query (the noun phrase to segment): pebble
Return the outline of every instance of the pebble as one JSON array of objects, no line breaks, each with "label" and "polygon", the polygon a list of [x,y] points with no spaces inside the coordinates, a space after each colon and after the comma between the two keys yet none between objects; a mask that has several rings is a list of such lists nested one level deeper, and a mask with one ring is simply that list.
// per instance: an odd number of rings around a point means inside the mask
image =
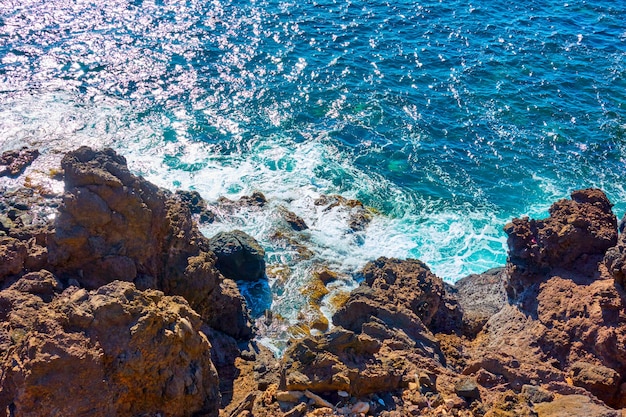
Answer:
[{"label": "pebble", "polygon": [[295,403],[300,401],[304,395],[305,394],[301,391],[278,391],[276,394],[276,399],[279,401],[286,402]]},{"label": "pebble", "polygon": [[369,412],[370,407],[369,403],[361,401],[359,401],[353,406],[351,412],[357,414],[361,413],[365,414]]}]

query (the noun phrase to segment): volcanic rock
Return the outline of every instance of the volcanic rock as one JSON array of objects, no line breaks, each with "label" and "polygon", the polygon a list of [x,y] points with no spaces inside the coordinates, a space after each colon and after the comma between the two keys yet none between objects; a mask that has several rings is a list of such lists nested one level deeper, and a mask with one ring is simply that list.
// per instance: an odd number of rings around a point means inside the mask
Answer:
[{"label": "volcanic rock", "polygon": [[224,281],[216,267],[217,258],[210,252],[208,239],[201,235],[191,218],[189,207],[170,193],[129,172],[124,158],[110,149],[98,151],[83,147],[66,155],[62,161],[65,177],[66,190],[55,223],[54,233],[48,240],[48,260],[53,271],[63,279],[75,279],[87,289],[95,289],[114,280],[134,282],[141,288],[157,288],[169,295],[183,295],[208,324],[236,338],[252,337],[253,329],[244,301],[235,285]]},{"label": "volcanic rock", "polygon": [[[367,264],[363,270],[364,281],[358,289],[354,291],[346,305],[337,312],[333,318],[333,322],[350,330],[359,331],[362,325],[373,316],[381,318],[383,316],[396,317],[405,316],[404,322],[418,321],[428,326],[439,307],[444,288],[443,281],[432,274],[426,265],[416,260],[408,260],[404,261],[382,257],[375,261]],[[400,321],[389,323],[399,325]]]},{"label": "volcanic rock", "polygon": [[507,295],[505,289],[505,273],[504,268],[497,268],[485,272],[481,274],[473,274],[461,279],[455,283],[453,289],[447,292],[452,293],[457,301],[462,315],[461,333],[471,337],[475,337],[489,319],[492,316],[503,308],[507,302]]},{"label": "volcanic rock", "polygon": [[365,281],[352,292],[347,302],[333,317],[335,328],[321,336],[308,336],[291,344],[288,348],[283,359],[283,385],[286,390],[309,390],[314,392],[345,391],[352,395],[364,395],[376,392],[390,392],[407,385],[420,368],[440,370],[445,375],[445,360],[433,335],[423,323],[429,323],[436,311],[443,292],[443,283],[428,270],[423,263],[413,260],[401,261],[393,259],[381,258],[365,266],[363,273]]},{"label": "volcanic rock", "polygon": [[[11,415],[36,416],[50,415],[52,409],[57,415],[128,416],[162,413],[172,416],[190,416],[199,413],[209,416],[218,416],[219,395],[217,374],[211,360],[211,345],[200,331],[201,319],[181,297],[169,297],[156,290],[138,291],[132,283],[116,281],[90,292],[72,286],[59,294],[59,284],[50,280],[51,273],[41,272],[39,285],[33,285],[35,279],[24,277],[9,289],[0,292],[0,352],[3,352],[0,373],[0,415],[11,409]],[[52,290],[56,296],[48,302],[41,298],[43,288],[44,299]]]},{"label": "volcanic rock", "polygon": [[16,177],[20,175],[24,170],[27,167],[39,156],[39,151],[36,149],[29,149],[25,147],[20,150],[13,150],[4,152],[0,156],[0,177],[5,176]]},{"label": "volcanic rock", "polygon": [[255,239],[240,230],[236,230],[229,232],[221,232],[214,236],[209,241],[210,250],[217,256],[217,267],[224,276],[234,280],[255,281],[265,277],[265,262],[264,258],[265,252]]},{"label": "volcanic rock", "polygon": [[467,375],[477,375],[482,371],[487,371],[503,381],[516,392],[526,385],[540,384],[554,394],[580,394],[598,398],[613,407],[624,407],[620,384],[626,376],[626,297],[622,288],[618,286],[601,261],[605,251],[615,243],[617,236],[617,226],[610,204],[602,192],[592,189],[572,192],[572,200],[561,200],[551,207],[551,217],[545,220],[515,220],[507,226],[510,249],[510,260],[505,273],[510,301],[489,319],[473,345],[465,354],[472,358],[463,373]]},{"label": "volcanic rock", "polygon": [[553,269],[576,270],[592,267],[591,274],[596,264],[588,259],[592,257],[602,257],[608,249],[617,243],[617,220],[611,209],[612,205],[602,191],[597,189],[586,189],[572,192],[571,200],[563,199],[553,204],[549,210],[550,217],[542,220],[516,219],[506,225],[505,230],[508,236],[509,254],[509,281],[507,287],[508,295],[514,298],[527,287],[541,280],[541,276]]}]

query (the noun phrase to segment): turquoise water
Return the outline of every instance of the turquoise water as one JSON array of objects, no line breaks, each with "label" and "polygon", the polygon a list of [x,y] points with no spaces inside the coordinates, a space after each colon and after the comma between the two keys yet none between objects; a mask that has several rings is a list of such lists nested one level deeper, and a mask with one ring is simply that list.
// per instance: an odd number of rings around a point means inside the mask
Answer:
[{"label": "turquoise water", "polygon": [[[268,263],[291,269],[286,289],[271,285],[275,305],[297,306],[301,297],[296,290],[319,262],[351,277],[367,261],[382,255],[420,258],[449,282],[506,262],[506,244],[502,226],[514,216],[545,216],[550,203],[577,188],[595,186],[607,191],[619,217],[626,211],[624,182],[626,149],[626,3],[617,1],[557,2],[541,0],[521,2],[505,1],[444,2],[284,1],[175,0],[141,1],[0,0],[0,151],[27,144],[41,148],[45,164],[53,164],[64,151],[82,144],[113,147],[128,158],[132,170],[167,188],[197,189],[210,203],[222,195],[234,199],[259,189],[270,199],[269,211],[226,213],[203,229],[208,235],[238,226],[254,236],[268,249]],[[278,227],[280,206],[302,215],[311,229],[296,236],[315,254],[311,260],[298,263],[293,251],[270,239]],[[359,199],[375,213],[373,222],[363,231],[351,232],[346,226],[346,210],[321,210],[312,202],[323,193]]]}]

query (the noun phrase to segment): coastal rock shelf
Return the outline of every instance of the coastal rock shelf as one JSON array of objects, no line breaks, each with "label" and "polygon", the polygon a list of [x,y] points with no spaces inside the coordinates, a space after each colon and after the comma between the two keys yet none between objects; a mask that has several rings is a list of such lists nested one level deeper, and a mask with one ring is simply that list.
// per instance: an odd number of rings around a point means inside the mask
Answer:
[{"label": "coastal rock shelf", "polygon": [[[340,299],[331,320],[293,337],[279,359],[257,341],[259,336],[237,283],[266,279],[264,250],[253,238],[240,231],[223,232],[209,239],[199,232],[196,222],[211,222],[214,216],[196,192],[170,193],[129,172],[125,159],[110,149],[96,150],[84,147],[67,154],[61,164],[66,189],[62,195],[43,194],[35,187],[0,192],[0,416],[78,415],[103,416],[357,416],[622,416],[626,405],[626,241],[606,196],[598,189],[579,190],[552,205],[548,219],[514,219],[505,226],[510,251],[506,267],[469,276],[449,286],[420,261],[377,258],[363,267],[360,285]],[[319,305],[326,283],[348,278],[320,266],[302,293]],[[354,201],[332,196],[324,203],[350,206],[362,215],[354,219],[353,228],[365,227],[373,214]],[[224,210],[234,204],[263,207],[268,201],[257,192],[240,203],[222,199]],[[285,210],[285,222],[296,231],[307,230],[306,222]],[[35,151],[21,150],[10,155],[38,155]],[[19,177],[24,164],[9,171]],[[272,321],[271,312],[260,320]],[[37,214],[53,212],[54,218]]]}]

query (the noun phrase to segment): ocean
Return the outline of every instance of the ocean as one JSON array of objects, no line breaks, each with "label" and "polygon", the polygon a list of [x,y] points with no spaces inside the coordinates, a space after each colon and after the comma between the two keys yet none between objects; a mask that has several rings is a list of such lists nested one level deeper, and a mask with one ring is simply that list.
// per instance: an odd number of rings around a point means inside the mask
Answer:
[{"label": "ocean", "polygon": [[[222,196],[233,200],[260,190],[268,198],[268,209],[219,213],[215,222],[201,226],[206,236],[236,228],[251,234],[266,248],[268,268],[277,272],[261,290],[266,303],[252,308],[257,316],[268,306],[293,322],[303,303],[302,290],[314,268],[325,265],[343,275],[342,288],[354,287],[363,264],[380,256],[421,259],[439,276],[449,282],[505,264],[507,249],[503,226],[515,216],[546,217],[551,203],[578,188],[599,187],[607,193],[619,218],[626,212],[626,20],[626,2],[604,0],[568,1],[360,1],[114,0],[103,2],[81,0],[0,0],[0,152],[27,145],[39,148],[43,154],[28,175],[57,188],[47,174],[66,151],[84,145],[112,147],[127,158],[131,170],[168,189],[196,190],[212,205]],[[322,208],[314,203],[324,194],[360,200],[373,218],[366,228],[357,231],[346,226],[347,210]],[[275,240],[284,208],[302,217],[310,229],[292,235],[312,253],[308,259],[297,258],[294,249]]]}]

